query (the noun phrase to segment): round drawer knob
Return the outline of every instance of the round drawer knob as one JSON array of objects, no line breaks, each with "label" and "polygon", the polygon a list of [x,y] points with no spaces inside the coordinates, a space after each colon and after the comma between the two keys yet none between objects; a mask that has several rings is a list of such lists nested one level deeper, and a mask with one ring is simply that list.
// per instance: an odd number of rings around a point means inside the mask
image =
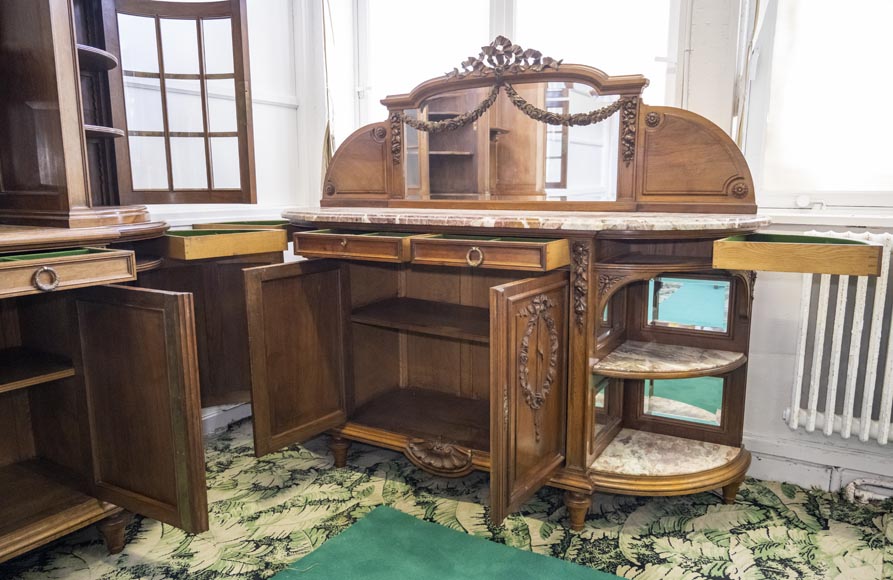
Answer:
[{"label": "round drawer knob", "polygon": [[55,290],[58,287],[60,280],[57,272],[51,267],[44,266],[36,270],[32,278],[33,285],[40,290],[47,292]]},{"label": "round drawer knob", "polygon": [[348,240],[345,238],[341,240],[340,244],[342,248],[345,248],[348,244]]},{"label": "round drawer knob", "polygon": [[484,255],[482,251],[479,247],[475,246],[468,250],[466,256],[466,260],[469,266],[474,267],[480,266],[484,260]]}]

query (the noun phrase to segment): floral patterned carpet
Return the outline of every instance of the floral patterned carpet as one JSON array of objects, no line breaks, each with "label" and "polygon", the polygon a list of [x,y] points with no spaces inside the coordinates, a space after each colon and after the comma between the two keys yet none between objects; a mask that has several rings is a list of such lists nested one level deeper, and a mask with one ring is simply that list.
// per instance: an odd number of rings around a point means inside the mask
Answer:
[{"label": "floral patterned carpet", "polygon": [[681,498],[638,498],[596,495],[583,533],[573,533],[562,525],[565,514],[561,492],[547,487],[498,528],[487,519],[488,475],[477,473],[459,480],[440,479],[418,470],[397,453],[361,445],[352,446],[347,469],[334,469],[323,437],[259,459],[253,457],[250,421],[206,441],[211,530],[195,536],[149,519],[137,518],[128,529],[128,544],[120,555],[108,556],[94,527],[87,529],[0,566],[0,578],[133,579],[187,578],[191,580],[267,578],[316,548],[380,504],[388,504],[411,515],[526,550],[532,550],[635,579],[675,580],[709,578],[788,578],[893,579],[893,502],[871,507],[850,505],[838,494],[810,491],[788,484],[747,480],[736,505],[724,506],[716,495],[707,493]]}]

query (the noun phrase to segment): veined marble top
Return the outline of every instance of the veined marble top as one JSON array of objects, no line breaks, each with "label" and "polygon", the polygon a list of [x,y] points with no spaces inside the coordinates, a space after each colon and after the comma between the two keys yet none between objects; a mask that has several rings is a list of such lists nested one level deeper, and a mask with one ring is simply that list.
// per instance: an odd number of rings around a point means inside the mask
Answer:
[{"label": "veined marble top", "polygon": [[752,214],[709,214],[621,212],[529,211],[499,210],[419,209],[415,208],[337,207],[328,208],[312,207],[300,207],[285,210],[282,215],[293,224],[310,224],[319,223],[345,225],[365,224],[487,228],[502,229],[526,229],[572,231],[602,231],[607,230],[630,231],[751,230],[770,225],[770,218]]},{"label": "veined marble top", "polygon": [[665,476],[691,474],[719,467],[732,461],[740,452],[740,448],[665,435],[651,433],[629,429],[622,429],[590,467],[595,471],[634,476]]},{"label": "veined marble top", "polygon": [[708,376],[720,370],[727,372],[745,363],[747,358],[743,353],[668,344],[627,341],[592,366],[592,371],[601,375],[628,378],[661,378],[661,374],[670,377],[681,375],[692,376]]}]

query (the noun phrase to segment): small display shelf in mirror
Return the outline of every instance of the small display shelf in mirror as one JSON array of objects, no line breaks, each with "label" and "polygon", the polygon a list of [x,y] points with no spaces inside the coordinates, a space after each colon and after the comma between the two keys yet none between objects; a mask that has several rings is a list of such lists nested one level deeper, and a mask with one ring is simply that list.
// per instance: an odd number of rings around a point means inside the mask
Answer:
[{"label": "small display shelf in mirror", "polygon": [[111,70],[118,66],[118,59],[111,53],[95,47],[82,44],[77,44],[77,51],[79,67],[83,71],[94,71],[101,72]]},{"label": "small display shelf in mirror", "polygon": [[648,281],[648,295],[647,324],[654,327],[721,333],[727,333],[729,326],[729,310],[731,291],[731,280],[707,277],[681,277],[659,276]]},{"label": "small display shelf in mirror", "polygon": [[725,378],[709,376],[680,379],[651,379],[644,381],[643,415],[719,427],[722,423],[722,409]]},{"label": "small display shelf in mirror", "polygon": [[[618,167],[620,115],[615,114],[602,122],[578,126],[548,125],[532,119],[516,107],[504,92],[500,92],[491,106],[472,121],[446,130],[421,131],[404,124],[406,149],[403,163],[407,198],[412,199],[452,200],[573,201],[612,201],[616,199]],[[541,110],[562,114],[584,113],[609,105],[618,99],[618,95],[600,96],[590,85],[574,82],[518,83],[513,85],[515,91],[526,101]],[[429,97],[418,109],[402,111],[406,117],[426,122],[442,122],[458,118],[478,108],[490,95],[490,86],[448,91]]]},{"label": "small display shelf in mirror", "polygon": [[100,126],[96,125],[84,125],[85,136],[89,139],[114,139],[122,137],[125,135],[124,131],[113,127]]}]

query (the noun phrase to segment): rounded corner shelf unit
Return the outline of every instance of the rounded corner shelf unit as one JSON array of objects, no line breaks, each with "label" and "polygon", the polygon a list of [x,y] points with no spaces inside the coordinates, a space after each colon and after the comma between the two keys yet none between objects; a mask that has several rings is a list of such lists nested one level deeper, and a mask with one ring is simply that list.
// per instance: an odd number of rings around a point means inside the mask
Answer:
[{"label": "rounded corner shelf unit", "polygon": [[80,70],[104,72],[116,68],[119,64],[117,57],[111,53],[101,49],[87,45],[81,44],[76,44]]},{"label": "rounded corner shelf unit", "polygon": [[631,429],[621,429],[597,459],[590,465],[589,478],[597,491],[630,495],[681,495],[711,490],[742,480],[751,462],[751,453],[743,447],[736,447]]},{"label": "rounded corner shelf unit", "polygon": [[123,137],[125,134],[123,130],[115,128],[95,125],[84,125],[85,136],[89,139],[113,139]]},{"label": "rounded corner shelf unit", "polygon": [[681,272],[700,272],[709,271],[714,268],[710,257],[691,257],[638,253],[634,252],[624,254],[599,262],[594,266],[598,270],[612,271],[616,270],[644,272],[655,274]]},{"label": "rounded corner shelf unit", "polygon": [[741,367],[747,360],[746,355],[738,352],[654,343],[626,341],[609,354],[592,365],[591,369],[594,374],[615,378],[632,379],[664,379],[687,378],[722,375]]}]

